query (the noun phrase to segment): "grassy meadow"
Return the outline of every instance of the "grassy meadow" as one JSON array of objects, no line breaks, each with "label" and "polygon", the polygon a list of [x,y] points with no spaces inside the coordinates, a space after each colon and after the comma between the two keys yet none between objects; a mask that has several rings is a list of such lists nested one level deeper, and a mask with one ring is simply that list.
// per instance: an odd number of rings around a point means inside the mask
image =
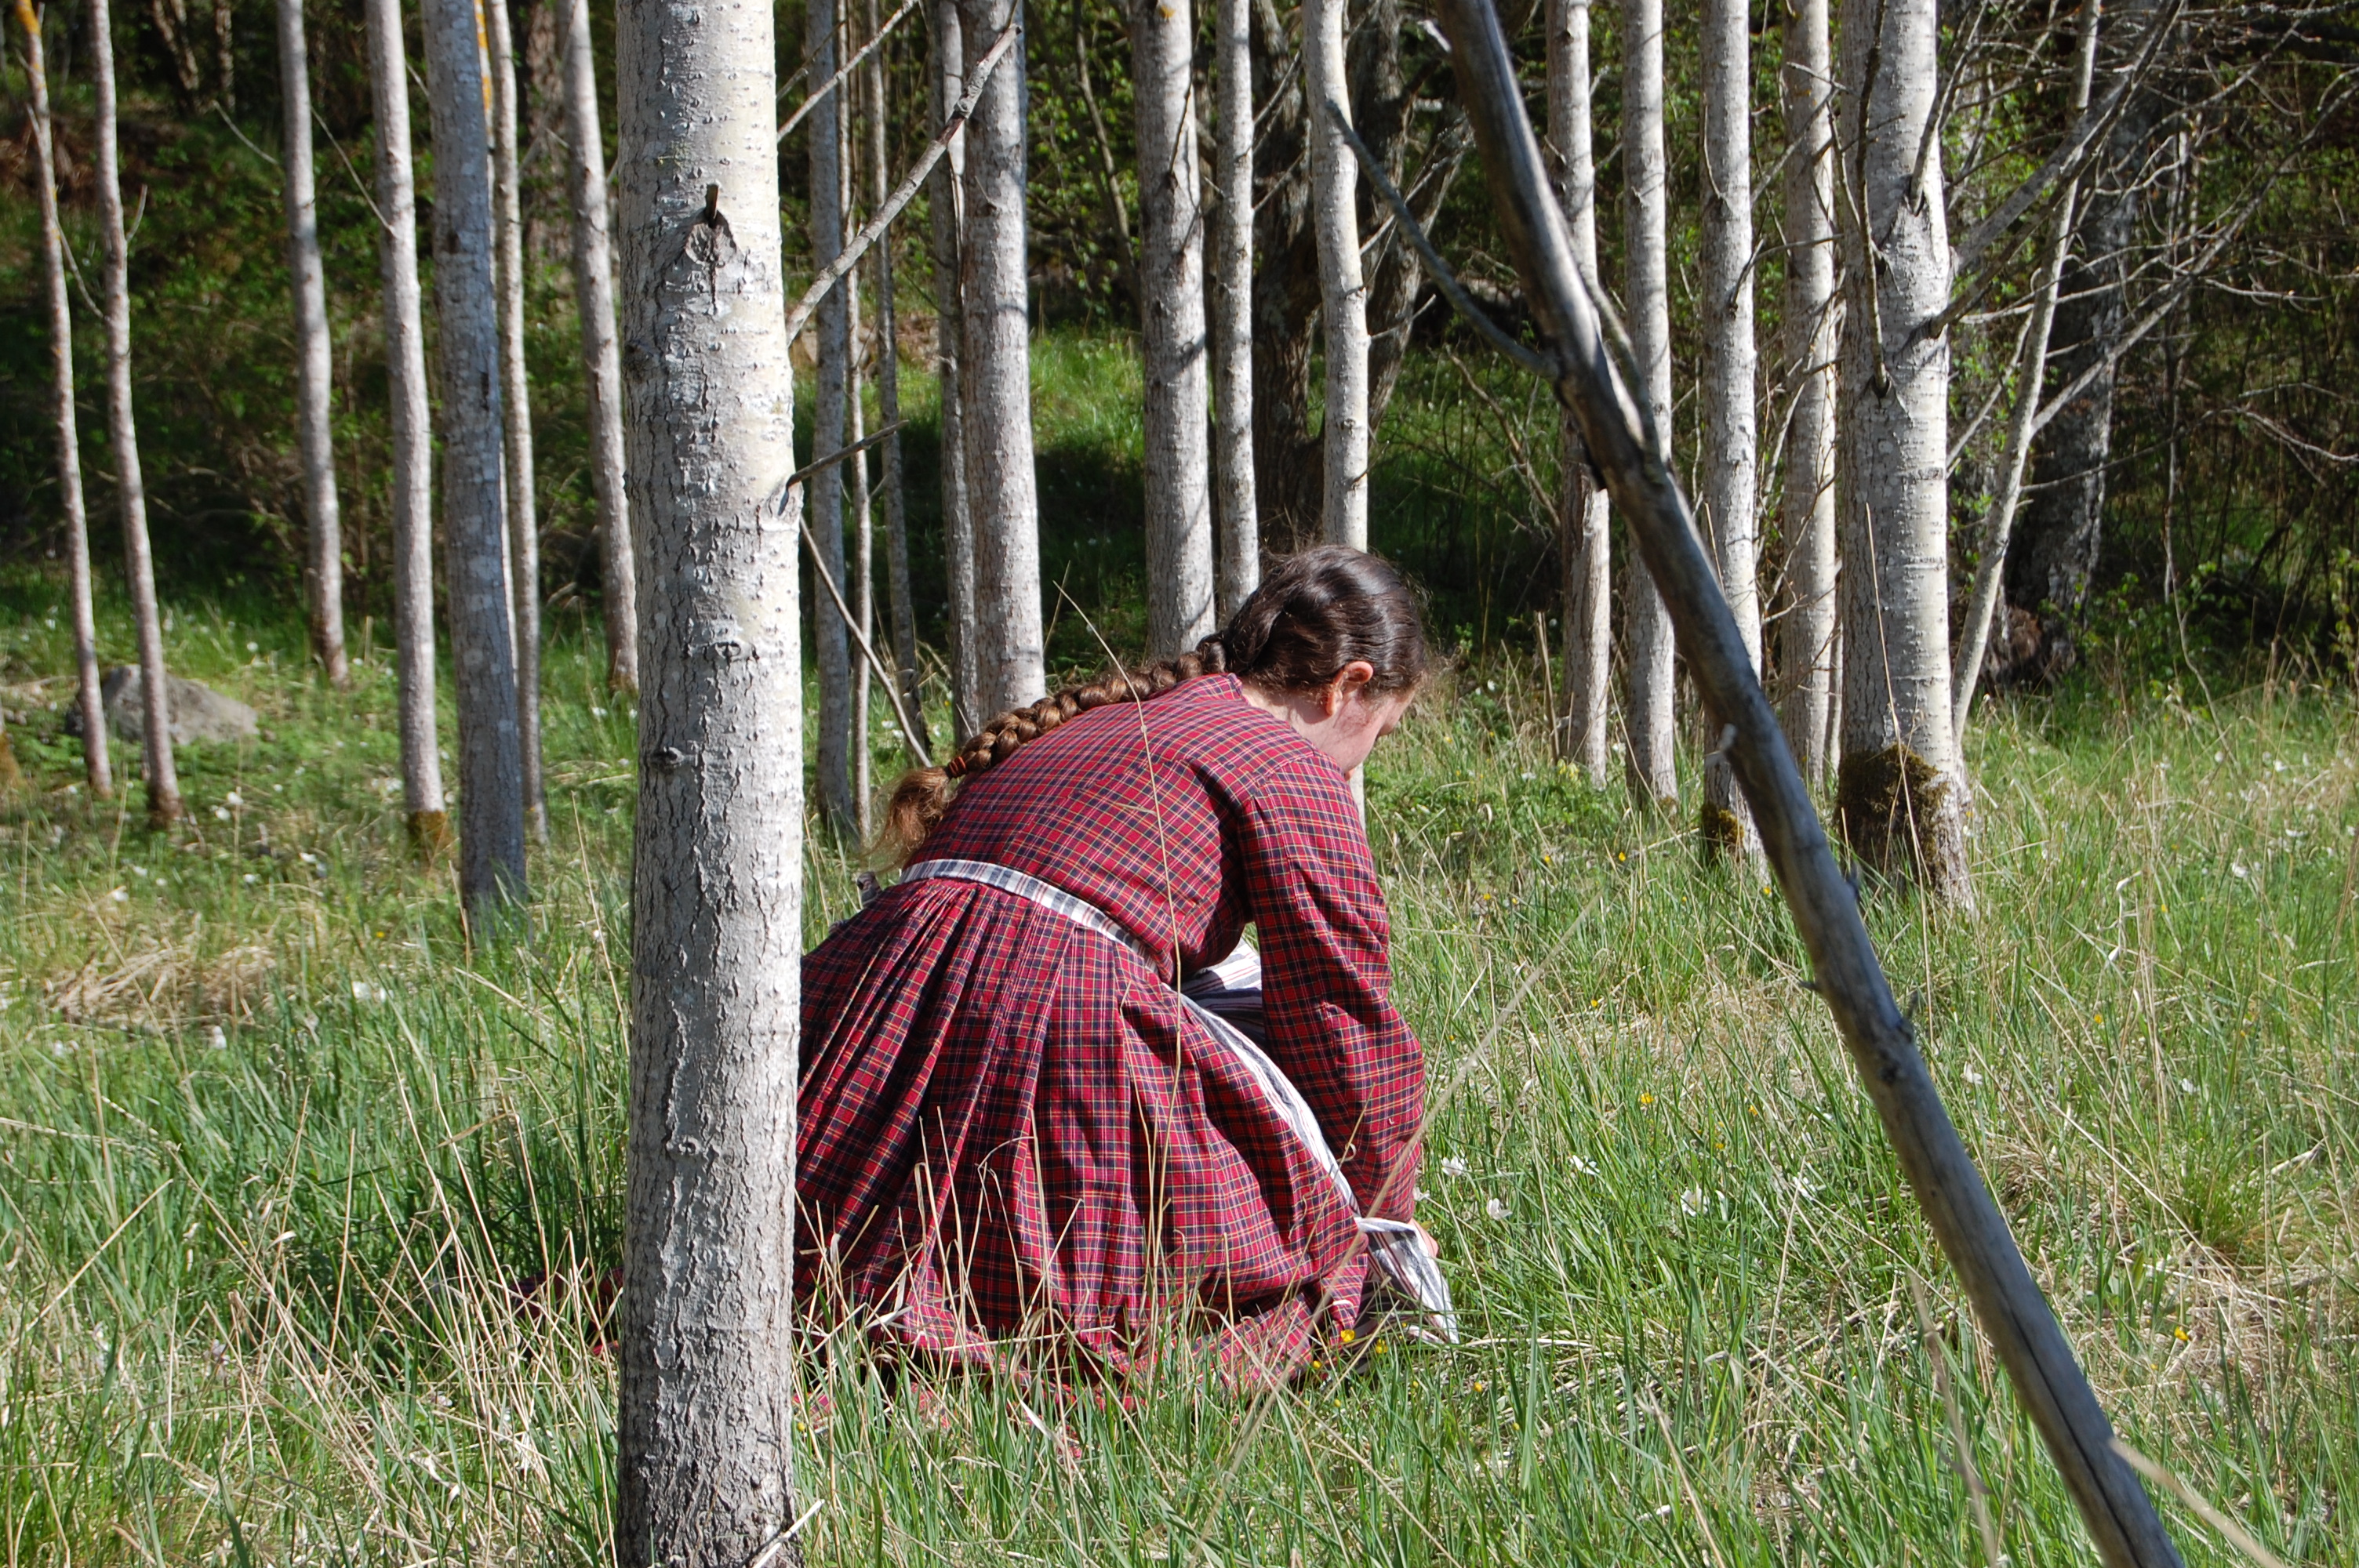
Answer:
[{"label": "grassy meadow", "polygon": [[[0,1554],[9,1563],[606,1563],[614,1390],[596,1281],[618,1258],[631,719],[600,690],[594,627],[561,626],[549,662],[550,843],[534,857],[534,941],[512,951],[470,947],[449,879],[404,855],[385,651],[337,697],[304,671],[298,624],[182,603],[170,638],[175,665],[256,705],[265,739],[182,753],[190,822],[156,836],[127,800],[91,801],[58,724],[71,660],[48,587],[17,583],[0,622],[24,788],[0,808]],[[1396,913],[1398,989],[1432,1055],[1434,1105],[1419,1212],[1445,1246],[1468,1334],[1456,1349],[1377,1342],[1287,1396],[1239,1402],[1179,1373],[1114,1406],[961,1380],[919,1400],[839,1347],[801,1369],[823,1384],[799,1476],[813,1559],[832,1563],[1383,1563],[2086,1562],[2085,1540],[1933,1248],[1804,975],[1778,902],[1548,762],[1527,664],[1501,654],[1464,660],[1372,767],[1371,819]],[[1977,737],[1979,921],[1947,920],[1887,892],[1870,910],[1898,989],[1915,993],[1936,1076],[2125,1433],[2291,1563],[2359,1563],[2359,1060],[2351,883],[2359,766],[2348,699],[2278,687],[2084,696],[2000,708]],[[848,906],[849,863],[813,853],[810,931]],[[2192,1563],[2237,1560],[2209,1527],[2170,1506]]]},{"label": "grassy meadow", "polygon": [[[1419,1208],[1451,1268],[1466,1339],[1452,1349],[1367,1337],[1296,1391],[1240,1401],[1180,1367],[1112,1403],[970,1379],[912,1390],[835,1344],[804,1361],[803,1541],[822,1563],[1294,1564],[2086,1563],[2085,1537],[1924,1227],[1805,973],[1783,907],[1753,876],[1700,865],[1688,835],[1569,776],[1549,759],[1538,672],[1516,629],[1515,507],[1491,416],[1432,359],[1413,363],[1378,471],[1378,531],[1429,583],[1457,663],[1370,767],[1371,834],[1393,903],[1397,991],[1430,1054],[1432,1106]],[[307,668],[299,618],[242,588],[172,600],[170,663],[259,709],[261,740],[180,752],[189,821],[151,834],[132,788],[101,802],[81,789],[61,581],[18,567],[0,575],[0,693],[25,783],[0,802],[0,1561],[9,1564],[610,1563],[614,1396],[603,1279],[619,1260],[633,711],[603,692],[598,629],[575,607],[552,611],[545,704],[551,837],[533,853],[530,943],[478,947],[457,916],[451,869],[414,863],[400,824],[390,649],[356,617],[354,688],[332,694]],[[2288,1563],[2359,1564],[2359,713],[2349,696],[2264,674],[2144,681],[2106,659],[2060,696],[1997,706],[1975,732],[1977,920],[1869,889],[1870,921],[1962,1130],[2124,1433]],[[1136,512],[1136,359],[1119,345],[1049,336],[1036,364],[1054,657],[1076,665],[1138,638]],[[851,909],[853,860],[821,842],[809,861],[808,934]],[[928,426],[912,429],[914,554],[936,560]],[[2244,1559],[2176,1500],[2165,1508],[2194,1564]],[[110,600],[101,642],[127,658],[127,620]]]}]

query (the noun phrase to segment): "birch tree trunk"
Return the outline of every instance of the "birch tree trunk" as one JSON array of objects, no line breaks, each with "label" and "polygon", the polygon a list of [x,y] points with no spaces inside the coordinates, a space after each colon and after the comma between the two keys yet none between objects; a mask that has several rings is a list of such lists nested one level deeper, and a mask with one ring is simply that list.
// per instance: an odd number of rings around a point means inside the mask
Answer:
[{"label": "birch tree trunk", "polygon": [[496,229],[491,166],[491,97],[475,6],[470,0],[424,0],[423,11],[435,171],[434,211],[435,287],[441,387],[442,512],[448,607],[455,668],[460,772],[460,885],[462,900],[479,923],[495,915],[502,903],[525,897],[525,818],[516,670],[509,635],[512,607],[506,578],[502,349],[495,277]]},{"label": "birch tree trunk", "polygon": [[629,530],[622,408],[622,384],[608,223],[608,194],[589,0],[565,0],[568,16],[562,53],[573,265],[588,401],[592,479],[600,517],[601,568],[609,687],[620,693],[638,688],[636,575]]},{"label": "birch tree trunk", "polygon": [[[1704,0],[1701,9],[1703,124],[1701,285],[1702,293],[1704,442],[1701,519],[1729,606],[1756,676],[1761,669],[1762,625],[1757,580],[1756,383],[1757,369],[1755,325],[1751,163],[1751,68],[1746,0]],[[1718,741],[1724,718],[1706,713],[1711,743],[1704,770],[1703,836],[1708,853],[1716,848],[1740,854],[1749,866],[1767,867],[1747,806],[1738,790],[1734,770]]]},{"label": "birch tree trunk", "polygon": [[282,92],[284,201],[295,321],[298,435],[304,476],[306,537],[305,587],[311,653],[338,688],[350,683],[342,619],[342,543],[332,434],[332,357],[318,228],[303,0],[278,0],[276,8]]},{"label": "birch tree trunk", "polygon": [[[1029,395],[1026,225],[1026,78],[1020,37],[1014,51],[990,75],[967,128],[961,264],[964,342],[960,372],[967,492],[974,539],[978,710],[985,719],[1046,695],[1034,444]],[[961,0],[962,44],[969,70],[1007,26],[1023,22],[1022,0]]]},{"label": "birch tree trunk", "polygon": [[1331,103],[1350,116],[1351,105],[1345,52],[1345,0],[1306,0],[1301,11],[1303,72],[1309,97],[1312,220],[1319,256],[1325,369],[1323,426],[1324,486],[1321,531],[1327,542],[1367,548],[1367,508],[1369,348],[1356,206],[1357,168],[1354,157],[1330,114]]},{"label": "birch tree trunk", "polygon": [[483,0],[493,92],[495,235],[506,423],[508,557],[521,788],[527,821],[536,841],[548,838],[540,730],[540,601],[535,466],[526,347],[527,307],[520,176],[516,71],[507,0]]},{"label": "birch tree trunk", "polygon": [[[1560,438],[1560,541],[1565,671],[1564,716],[1555,729],[1558,754],[1581,768],[1594,786],[1606,787],[1610,766],[1610,698],[1612,653],[1609,499],[1593,473],[1572,417],[1564,415]],[[1565,214],[1576,265],[1593,286],[1598,277],[1590,43],[1591,0],[1551,0],[1548,16],[1548,114],[1554,193]]]},{"label": "birch tree trunk", "polygon": [[432,445],[416,243],[417,220],[407,63],[399,0],[365,0],[365,26],[376,130],[375,162],[384,322],[390,396],[394,621],[397,678],[397,725],[407,825],[413,847],[429,859],[440,856],[451,841],[438,740],[432,558]]},{"label": "birch tree trunk", "polygon": [[633,531],[645,578],[641,605],[640,786],[635,844],[633,1017],[618,1431],[617,1560],[702,1568],[799,1564],[792,1524],[794,1120],[798,1078],[803,811],[798,560],[800,492],[785,487],[796,466],[777,184],[771,7],[681,8],[662,0],[622,0],[618,10],[619,200]]},{"label": "birch tree trunk", "polygon": [[[824,584],[814,595],[814,641],[819,669],[818,782],[821,816],[839,834],[857,833],[858,809],[853,762],[853,675],[847,630],[831,610]],[[813,265],[823,268],[840,254],[844,238],[842,97],[830,92],[807,114],[810,216]],[[811,460],[817,462],[844,446],[848,362],[852,351],[848,292],[841,286],[825,296],[817,309],[817,358],[812,416]],[[832,464],[813,475],[810,486],[810,523],[823,569],[845,603],[850,603],[843,536],[843,468]],[[809,80],[817,85],[834,77],[839,62],[840,0],[812,0],[807,10]]]},{"label": "birch tree trunk", "polygon": [[[988,715],[984,707],[978,629],[973,518],[966,474],[962,363],[964,315],[962,274],[966,137],[954,139],[935,175],[929,203],[936,316],[936,363],[940,403],[940,461],[951,667],[951,727],[955,740],[973,734]],[[939,127],[963,92],[965,60],[962,21],[956,0],[930,0],[929,16],[932,25],[929,100],[931,124]]]},{"label": "birch tree trunk", "polygon": [[165,827],[183,815],[169,727],[168,688],[133,405],[127,250],[119,172],[116,96],[108,0],[92,0],[89,6],[96,117],[96,173],[104,244],[103,298],[106,341],[109,438],[116,468],[127,577],[133,602],[142,680],[143,750],[148,816],[152,827]]},{"label": "birch tree trunk", "polygon": [[[1668,283],[1667,211],[1661,0],[1622,0],[1624,76],[1622,102],[1628,326],[1648,414],[1660,453],[1672,450],[1672,397]],[[1625,594],[1627,772],[1632,791],[1642,806],[1675,815],[1678,793],[1675,752],[1673,633],[1666,608],[1651,577],[1634,573]]]},{"label": "birch tree trunk", "polygon": [[1130,22],[1142,235],[1140,261],[1149,659],[1164,659],[1191,649],[1216,628],[1207,419],[1208,378],[1199,147],[1193,101],[1194,16],[1189,0],[1131,0]]},{"label": "birch tree trunk", "polygon": [[1212,339],[1215,376],[1213,451],[1215,523],[1218,538],[1217,620],[1224,625],[1258,584],[1260,541],[1253,436],[1253,364],[1254,101],[1251,48],[1251,0],[1215,0],[1216,140],[1213,286],[1211,291]]},{"label": "birch tree trunk", "polygon": [[16,0],[16,15],[26,34],[26,67],[30,90],[53,371],[53,403],[57,438],[60,501],[67,526],[71,608],[77,669],[77,708],[82,726],[86,780],[94,798],[112,798],[113,783],[96,646],[92,572],[78,438],[71,313],[57,195],[57,169],[40,17],[28,0]]},{"label": "birch tree trunk", "polygon": [[1832,89],[1828,0],[1791,0],[1785,14],[1781,91],[1788,151],[1784,174],[1784,220],[1787,254],[1783,328],[1793,403],[1787,427],[1780,527],[1787,543],[1787,606],[1780,627],[1779,659],[1785,687],[1781,721],[1805,783],[1819,788],[1828,777],[1836,622],[1835,369],[1840,318],[1835,288],[1834,183],[1836,167],[1831,109]]},{"label": "birch tree trunk", "polygon": [[[915,717],[923,713],[908,555],[901,436],[888,433],[883,443],[882,482],[886,536],[888,585],[897,679],[903,710]],[[889,234],[874,248],[879,427],[891,431],[901,418],[898,391],[898,327],[892,247]],[[881,211],[889,196],[886,74],[890,48],[880,48],[867,74],[869,203],[872,211]],[[869,37],[877,37],[881,27],[878,0],[865,0]]]},{"label": "birch tree trunk", "polygon": [[[1874,870],[1917,879],[1930,893],[1970,909],[1973,901],[1962,838],[1965,787],[1951,723],[1948,633],[1947,466],[1948,339],[1925,328],[1948,305],[1951,272],[1939,138],[1926,132],[1937,103],[1937,0],[1845,0],[1841,28],[1850,217],[1842,227],[1848,330],[1843,350],[1839,496],[1846,662],[1836,811],[1852,850]],[[1921,147],[1925,185],[1916,183]]]}]

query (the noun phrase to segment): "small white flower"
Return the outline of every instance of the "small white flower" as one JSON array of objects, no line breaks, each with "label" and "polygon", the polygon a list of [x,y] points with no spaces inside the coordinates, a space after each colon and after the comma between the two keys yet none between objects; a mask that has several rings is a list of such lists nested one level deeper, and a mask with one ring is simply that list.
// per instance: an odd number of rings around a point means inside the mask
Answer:
[{"label": "small white flower", "polygon": [[1593,1175],[1598,1174],[1598,1167],[1578,1155],[1569,1155],[1571,1165],[1577,1173]]},{"label": "small white flower", "polygon": [[1979,1086],[1984,1082],[1984,1076],[1974,1066],[1967,1065],[1962,1070],[1962,1076],[1969,1085]]},{"label": "small white flower", "polygon": [[1680,1193],[1680,1201],[1683,1212],[1691,1217],[1700,1213],[1703,1206],[1704,1194],[1701,1187],[1692,1187]]},{"label": "small white flower", "polygon": [[217,820],[227,821],[231,819],[231,813],[228,807],[224,806],[217,806],[212,808],[213,814]]},{"label": "small white flower", "polygon": [[118,886],[111,890],[111,897],[114,902],[120,903],[126,903],[129,895],[124,887]]},{"label": "small white flower", "polygon": [[[1429,1201],[1433,1195],[1427,1190],[1420,1187],[1413,1189],[1414,1200],[1419,1202]],[[5,998],[0,998],[0,1006],[5,1006]]]},{"label": "small white flower", "polygon": [[2230,869],[2233,875],[2240,880],[2248,878],[2248,868],[2240,861],[2233,861]]},{"label": "small white flower", "polygon": [[352,994],[354,1000],[364,1004],[374,1004],[385,1001],[389,994],[384,987],[366,980],[353,980],[351,985]]},{"label": "small white flower", "polygon": [[143,867],[132,865],[127,868],[137,877],[144,880],[148,876],[147,871]]},{"label": "small white flower", "polygon": [[318,859],[313,853],[306,851],[299,851],[299,860],[302,863],[308,865],[314,865],[318,864]]},{"label": "small white flower", "polygon": [[1469,1173],[1469,1164],[1462,1157],[1451,1156],[1443,1160],[1440,1168],[1443,1175],[1454,1178],[1463,1177]]},{"label": "small white flower", "polygon": [[2287,771],[2287,763],[2281,760],[2273,760],[2272,768],[2275,773],[2282,773]]},{"label": "small white flower", "polygon": [[207,1038],[207,1044],[209,1048],[215,1050],[226,1049],[228,1042],[224,1028],[217,1023],[209,1028]]},{"label": "small white flower", "polygon": [[2200,1092],[2198,1087],[2192,1080],[2183,1077],[2179,1082],[2179,1086],[2183,1093],[2192,1096]]},{"label": "small white flower", "polygon": [[1485,1201],[1484,1212],[1493,1221],[1506,1221],[1511,1215],[1510,1206],[1502,1199],[1494,1197]]},{"label": "small white flower", "polygon": [[224,796],[225,805],[233,808],[241,808],[245,806],[245,803],[240,793],[234,790]]},{"label": "small white flower", "polygon": [[602,707],[592,706],[590,711],[593,719],[603,719],[607,717],[607,709]]},{"label": "small white flower", "polygon": [[243,875],[241,880],[244,884],[250,885],[257,883],[260,880],[257,874],[250,872]]}]

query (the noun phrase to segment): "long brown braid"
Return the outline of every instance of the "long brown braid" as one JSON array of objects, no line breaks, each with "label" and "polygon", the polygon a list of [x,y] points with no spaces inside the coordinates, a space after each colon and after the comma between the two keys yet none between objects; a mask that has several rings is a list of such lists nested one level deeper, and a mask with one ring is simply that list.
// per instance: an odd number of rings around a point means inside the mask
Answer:
[{"label": "long brown braid", "polygon": [[976,776],[1077,714],[1114,703],[1145,701],[1200,676],[1229,672],[1272,694],[1315,691],[1328,686],[1346,665],[1364,659],[1375,672],[1365,689],[1372,697],[1413,689],[1423,683],[1430,668],[1421,611],[1414,592],[1389,564],[1371,555],[1335,545],[1309,549],[1278,561],[1222,633],[1205,639],[1191,652],[1131,671],[1117,670],[998,715],[961,745],[946,765],[911,770],[897,781],[876,847],[886,857],[908,863],[950,809],[952,781]]}]

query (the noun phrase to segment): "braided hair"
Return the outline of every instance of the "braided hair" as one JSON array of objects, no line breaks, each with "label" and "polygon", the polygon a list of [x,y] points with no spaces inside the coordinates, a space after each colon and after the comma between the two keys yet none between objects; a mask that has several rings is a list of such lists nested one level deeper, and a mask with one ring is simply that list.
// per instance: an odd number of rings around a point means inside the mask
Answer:
[{"label": "braided hair", "polygon": [[1314,692],[1329,686],[1346,665],[1364,660],[1375,672],[1364,690],[1373,697],[1413,690],[1426,680],[1430,666],[1421,610],[1413,589],[1388,563],[1368,553],[1326,545],[1280,559],[1222,632],[1205,639],[1190,652],[1134,670],[1117,670],[998,715],[961,744],[945,766],[914,769],[902,776],[890,798],[877,848],[905,862],[913,858],[950,808],[952,782],[986,772],[1027,742],[1084,711],[1114,703],[1144,701],[1203,675],[1229,673],[1270,694]]}]

